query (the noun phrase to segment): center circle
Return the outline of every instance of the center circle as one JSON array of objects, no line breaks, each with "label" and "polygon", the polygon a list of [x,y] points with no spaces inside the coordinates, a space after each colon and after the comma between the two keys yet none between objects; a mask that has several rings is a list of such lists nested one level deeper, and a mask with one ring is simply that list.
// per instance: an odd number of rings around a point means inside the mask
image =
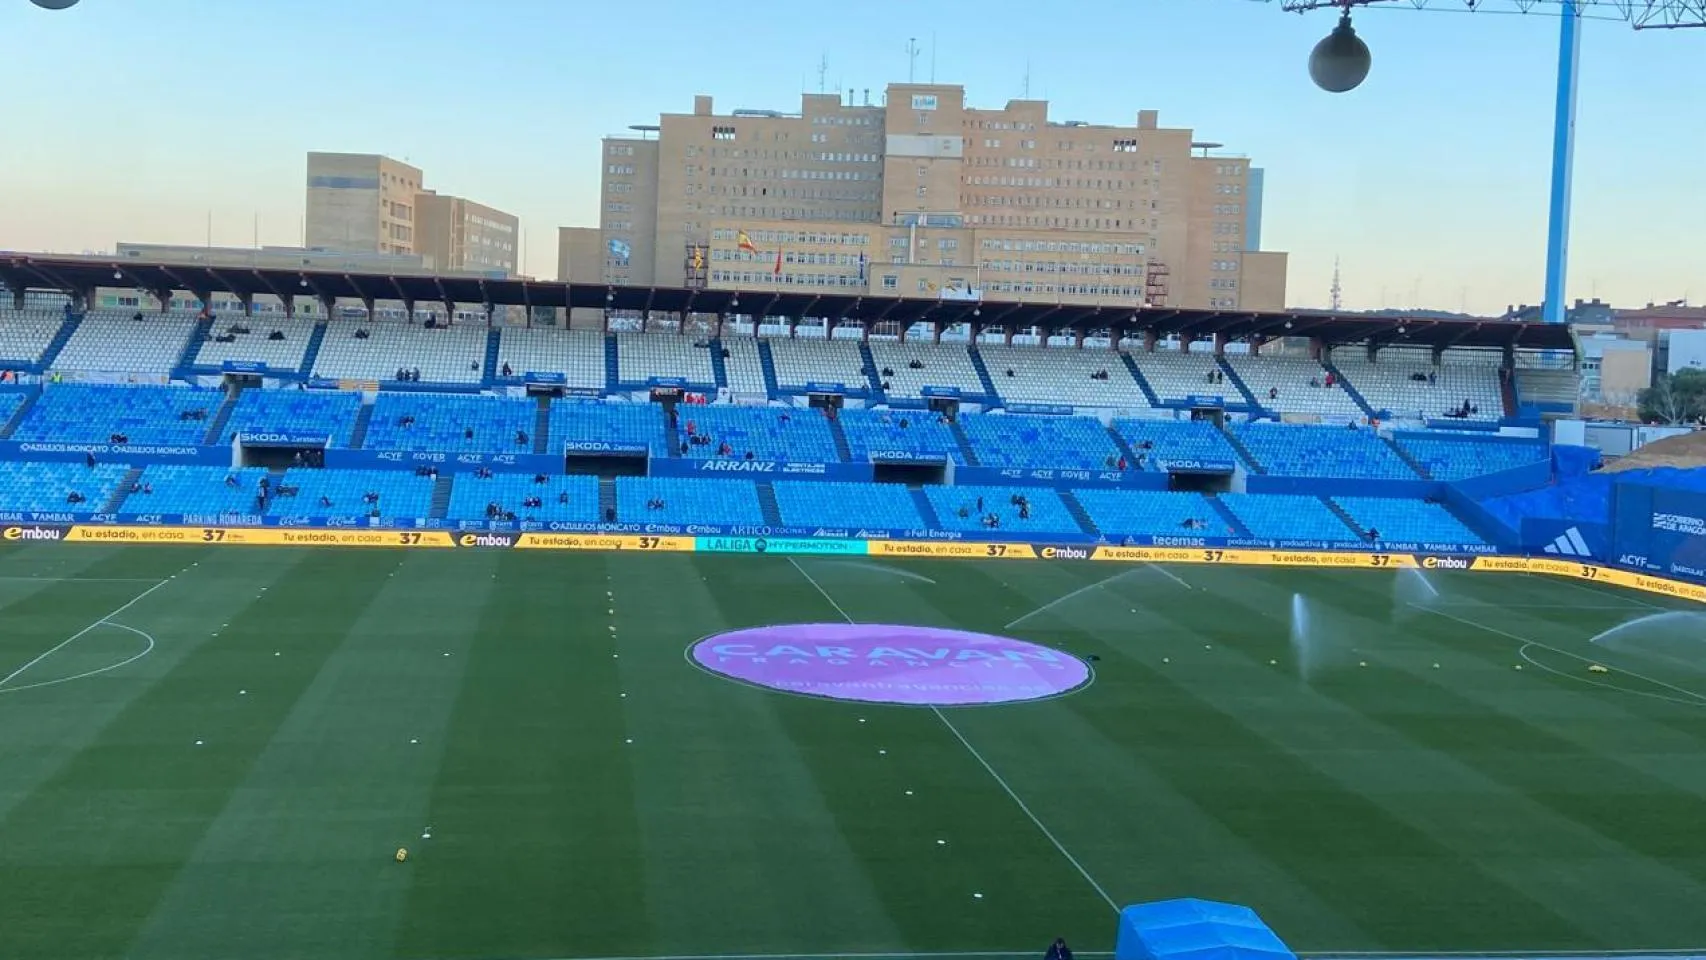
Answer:
[{"label": "center circle", "polygon": [[830,623],[781,625],[750,628],[716,635],[697,642],[689,651],[693,662],[711,673],[774,690],[844,701],[925,706],[955,706],[1021,702],[1057,696],[1086,685],[1092,676],[1088,664],[1074,656],[1023,640],[951,629],[895,625]]}]

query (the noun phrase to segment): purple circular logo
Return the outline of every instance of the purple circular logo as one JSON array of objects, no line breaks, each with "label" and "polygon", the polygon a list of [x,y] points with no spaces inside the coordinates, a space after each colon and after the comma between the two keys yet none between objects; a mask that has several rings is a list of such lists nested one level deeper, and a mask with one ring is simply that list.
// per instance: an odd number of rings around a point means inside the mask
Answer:
[{"label": "purple circular logo", "polygon": [[1090,667],[1076,657],[1022,640],[948,629],[874,624],[805,624],[749,628],[705,638],[690,648],[691,660],[711,673],[780,691],[847,701],[911,705],[950,706],[1003,703],[1042,699],[1071,691],[1090,681]]}]

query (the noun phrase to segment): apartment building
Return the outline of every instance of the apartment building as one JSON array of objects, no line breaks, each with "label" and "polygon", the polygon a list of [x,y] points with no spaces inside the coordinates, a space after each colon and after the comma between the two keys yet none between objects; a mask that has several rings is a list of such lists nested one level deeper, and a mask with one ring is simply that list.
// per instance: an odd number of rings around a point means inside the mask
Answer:
[{"label": "apartment building", "polygon": [[307,156],[305,246],[319,250],[419,256],[430,270],[515,274],[519,269],[519,221],[515,216],[464,198],[440,194],[425,187],[422,169],[381,155],[311,152]]},{"label": "apartment building", "polygon": [[515,216],[464,198],[423,191],[416,195],[416,249],[432,267],[443,270],[477,272],[511,276],[518,272],[519,219]]},{"label": "apartment building", "polygon": [[963,87],[937,84],[893,84],[878,98],[807,94],[798,113],[741,109],[718,115],[709,96],[696,97],[692,114],[666,114],[641,136],[608,138],[603,145],[601,234],[606,282],[732,288],[821,288],[828,292],[1257,310],[1284,307],[1286,254],[1259,250],[1262,173],[1242,157],[1219,156],[1187,129],[1161,127],[1155,111],[1139,111],[1131,127],[1052,119],[1045,101],[1015,100],[996,110],[968,106]]}]

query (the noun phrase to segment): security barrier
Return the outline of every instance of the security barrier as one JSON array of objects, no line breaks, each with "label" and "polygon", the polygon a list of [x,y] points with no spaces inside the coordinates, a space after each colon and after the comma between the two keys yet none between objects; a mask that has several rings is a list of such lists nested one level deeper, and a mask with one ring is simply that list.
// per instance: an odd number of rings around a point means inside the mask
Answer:
[{"label": "security barrier", "polygon": [[0,527],[0,541],[269,546],[307,546],[533,550],[862,556],[900,558],[1066,561],[1351,569],[1409,569],[1528,573],[1563,577],[1706,603],[1706,585],[1612,567],[1555,558],[1527,556],[1129,546],[950,540],[880,540],[774,537],[608,535],[575,533],[482,533],[423,530],[77,524],[65,525],[34,524]]}]

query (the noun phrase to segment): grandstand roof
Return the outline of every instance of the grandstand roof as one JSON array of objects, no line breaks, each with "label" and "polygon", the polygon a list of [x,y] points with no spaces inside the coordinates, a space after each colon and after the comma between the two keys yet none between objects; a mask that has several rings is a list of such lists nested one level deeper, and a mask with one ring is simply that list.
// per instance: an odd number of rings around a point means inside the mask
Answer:
[{"label": "grandstand roof", "polygon": [[985,301],[981,302],[812,292],[795,289],[756,291],[620,286],[402,272],[377,273],[132,262],[105,256],[52,256],[0,252],[0,278],[9,288],[71,291],[114,286],[210,293],[294,295],[338,298],[611,309],[633,311],[723,313],[789,317],[827,317],[839,321],[977,323],[993,328],[1039,326],[1055,330],[1113,329],[1202,336],[1222,334],[1234,339],[1309,336],[1335,343],[1406,343],[1422,345],[1572,349],[1571,333],[1561,324],[1392,317],[1355,317],[1316,312],[1259,312]]}]

